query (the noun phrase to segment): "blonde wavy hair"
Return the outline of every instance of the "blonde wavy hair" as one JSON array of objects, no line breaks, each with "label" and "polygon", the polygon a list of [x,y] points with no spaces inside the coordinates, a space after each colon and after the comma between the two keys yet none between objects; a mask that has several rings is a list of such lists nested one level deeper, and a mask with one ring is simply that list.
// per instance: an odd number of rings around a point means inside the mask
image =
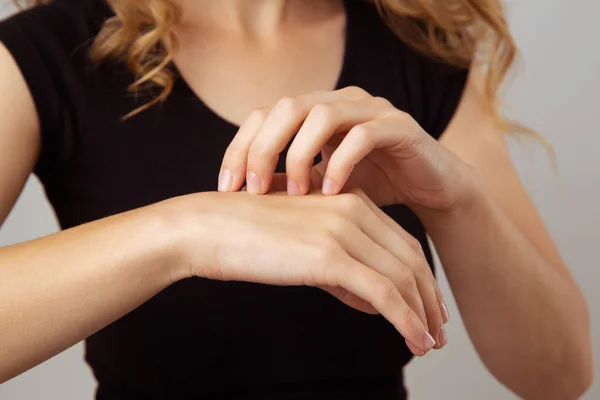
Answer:
[{"label": "blonde wavy hair", "polygon": [[[427,56],[459,68],[467,68],[477,63],[485,72],[485,95],[487,110],[501,128],[507,132],[525,131],[529,129],[504,119],[500,112],[498,91],[516,57],[517,49],[506,20],[501,0],[369,0],[376,5],[382,18],[402,41]],[[126,63],[137,78],[127,89],[132,92],[150,89],[156,94],[144,105],[128,114],[126,118],[139,113],[166,99],[171,92],[176,78],[171,67],[177,43],[174,29],[181,17],[180,0],[112,0],[111,4],[115,12],[115,16],[106,21],[91,49],[91,58],[96,62],[111,61],[121,61]],[[33,5],[48,4],[52,0],[20,0]]]}]

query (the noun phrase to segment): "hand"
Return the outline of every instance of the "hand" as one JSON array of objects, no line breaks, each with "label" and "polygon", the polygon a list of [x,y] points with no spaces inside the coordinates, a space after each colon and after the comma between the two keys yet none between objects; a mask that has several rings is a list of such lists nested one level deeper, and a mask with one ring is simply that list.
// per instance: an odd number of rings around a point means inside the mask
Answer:
[{"label": "hand", "polygon": [[[370,313],[381,313],[404,337],[411,351],[417,355],[423,355],[435,345],[433,337],[439,342],[435,348],[445,345],[445,334],[441,333],[445,318],[441,294],[418,242],[386,215],[360,191],[325,197],[319,193],[293,198],[283,193],[264,196],[253,196],[245,192],[200,194],[208,201],[203,202],[201,210],[183,216],[187,234],[186,252],[191,258],[184,264],[192,266],[187,276],[197,276],[211,279],[245,281],[276,285],[305,285],[322,288],[353,308]],[[190,201],[198,210],[197,194],[169,201],[176,216],[181,214],[183,210],[190,209]]]},{"label": "hand", "polygon": [[[306,195],[312,186],[321,187],[325,195],[337,194],[345,187],[360,187],[379,206],[401,203],[436,210],[452,209],[469,189],[467,176],[471,170],[463,162],[426,133],[411,116],[395,108],[385,99],[373,97],[360,88],[350,87],[337,91],[316,93],[282,100],[271,109],[260,109],[251,113],[226,151],[220,176],[219,191],[238,191],[246,180],[250,194],[263,194],[269,192],[279,154],[291,143],[286,159],[287,191],[293,195]],[[324,161],[312,168],[314,159],[320,152]]]}]

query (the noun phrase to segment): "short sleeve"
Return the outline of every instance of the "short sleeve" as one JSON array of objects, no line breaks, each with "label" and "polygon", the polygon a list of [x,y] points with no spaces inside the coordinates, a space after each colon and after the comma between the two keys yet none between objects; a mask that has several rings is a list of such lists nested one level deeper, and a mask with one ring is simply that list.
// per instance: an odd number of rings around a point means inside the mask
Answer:
[{"label": "short sleeve", "polygon": [[427,118],[425,124],[425,130],[431,135],[437,139],[442,135],[450,123],[456,112],[461,101],[468,79],[469,72],[468,69],[458,69],[445,65],[440,64],[431,60],[427,60],[424,69],[423,83],[427,96]]},{"label": "short sleeve", "polygon": [[461,101],[468,80],[469,72],[468,68],[457,68],[423,55],[409,48],[405,48],[405,65],[402,69],[403,79],[407,88],[410,107],[414,112],[414,116],[425,131],[437,139],[443,134],[454,116]]},{"label": "short sleeve", "polygon": [[350,49],[355,61],[351,69],[353,83],[366,89],[373,95],[384,97],[391,101],[394,106],[412,116],[426,132],[437,139],[442,135],[457,110],[467,83],[469,72],[468,68],[456,68],[421,53],[395,33],[382,17],[373,3],[360,0],[346,1],[350,8],[351,36]]},{"label": "short sleeve", "polygon": [[41,127],[41,152],[34,172],[43,180],[51,178],[64,166],[74,149],[77,132],[81,125],[86,105],[86,69],[89,62],[87,56],[90,43],[96,33],[94,28],[95,24],[89,17],[87,8],[89,4],[84,0],[54,0],[49,5],[39,6],[22,12],[0,22],[0,40],[7,48],[15,60],[23,75],[34,100]]}]

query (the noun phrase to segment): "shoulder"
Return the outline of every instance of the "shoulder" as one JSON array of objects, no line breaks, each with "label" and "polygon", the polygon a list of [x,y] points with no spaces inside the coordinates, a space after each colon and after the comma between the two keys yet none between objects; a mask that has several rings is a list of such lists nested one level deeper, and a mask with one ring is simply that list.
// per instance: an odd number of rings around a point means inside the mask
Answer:
[{"label": "shoulder", "polygon": [[40,125],[40,133],[42,137],[42,150],[36,171],[45,173],[54,168],[65,154],[63,150],[70,146],[77,127],[80,123],[86,103],[86,96],[89,86],[88,74],[90,65],[88,50],[94,38],[109,15],[110,10],[103,0],[53,0],[48,4],[21,11],[0,22],[0,41],[11,55],[27,85],[34,102]]},{"label": "shoulder", "polygon": [[346,0],[348,5],[350,34],[354,38],[355,52],[359,53],[362,79],[367,84],[381,89],[376,95],[383,93],[395,106],[412,115],[428,133],[439,139],[457,110],[466,87],[470,69],[453,67],[442,60],[435,59],[415,49],[409,42],[409,38],[397,34],[381,15],[373,2],[362,0]]},{"label": "shoulder", "polygon": [[51,91],[51,85],[56,89],[65,84],[72,84],[83,75],[88,64],[88,52],[91,44],[109,15],[110,10],[104,0],[53,0],[48,4],[31,8],[17,13],[0,22],[0,40],[8,50],[16,62],[35,96],[40,93],[35,93],[38,85],[45,85],[44,89]]},{"label": "shoulder", "polygon": [[41,46],[46,45],[54,45],[46,51],[61,51],[72,52],[94,37],[98,32],[102,24],[109,14],[109,8],[103,0],[54,0],[47,4],[27,9],[19,12],[0,22],[0,39],[12,53],[17,52],[19,48],[25,47],[29,44]]}]

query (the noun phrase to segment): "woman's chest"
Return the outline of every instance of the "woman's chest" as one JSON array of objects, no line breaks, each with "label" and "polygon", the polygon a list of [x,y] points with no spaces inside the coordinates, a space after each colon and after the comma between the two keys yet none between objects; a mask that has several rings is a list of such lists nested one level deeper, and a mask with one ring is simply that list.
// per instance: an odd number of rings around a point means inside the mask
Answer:
[{"label": "woman's chest", "polygon": [[192,193],[216,190],[219,171],[224,152],[237,132],[236,127],[210,113],[197,99],[177,89],[169,100],[131,118],[123,120],[122,116],[144,100],[135,103],[125,96],[113,97],[100,93],[88,110],[88,114],[61,173],[54,179],[44,182],[48,196],[55,209],[63,227],[68,227],[141,207],[174,197]]}]

